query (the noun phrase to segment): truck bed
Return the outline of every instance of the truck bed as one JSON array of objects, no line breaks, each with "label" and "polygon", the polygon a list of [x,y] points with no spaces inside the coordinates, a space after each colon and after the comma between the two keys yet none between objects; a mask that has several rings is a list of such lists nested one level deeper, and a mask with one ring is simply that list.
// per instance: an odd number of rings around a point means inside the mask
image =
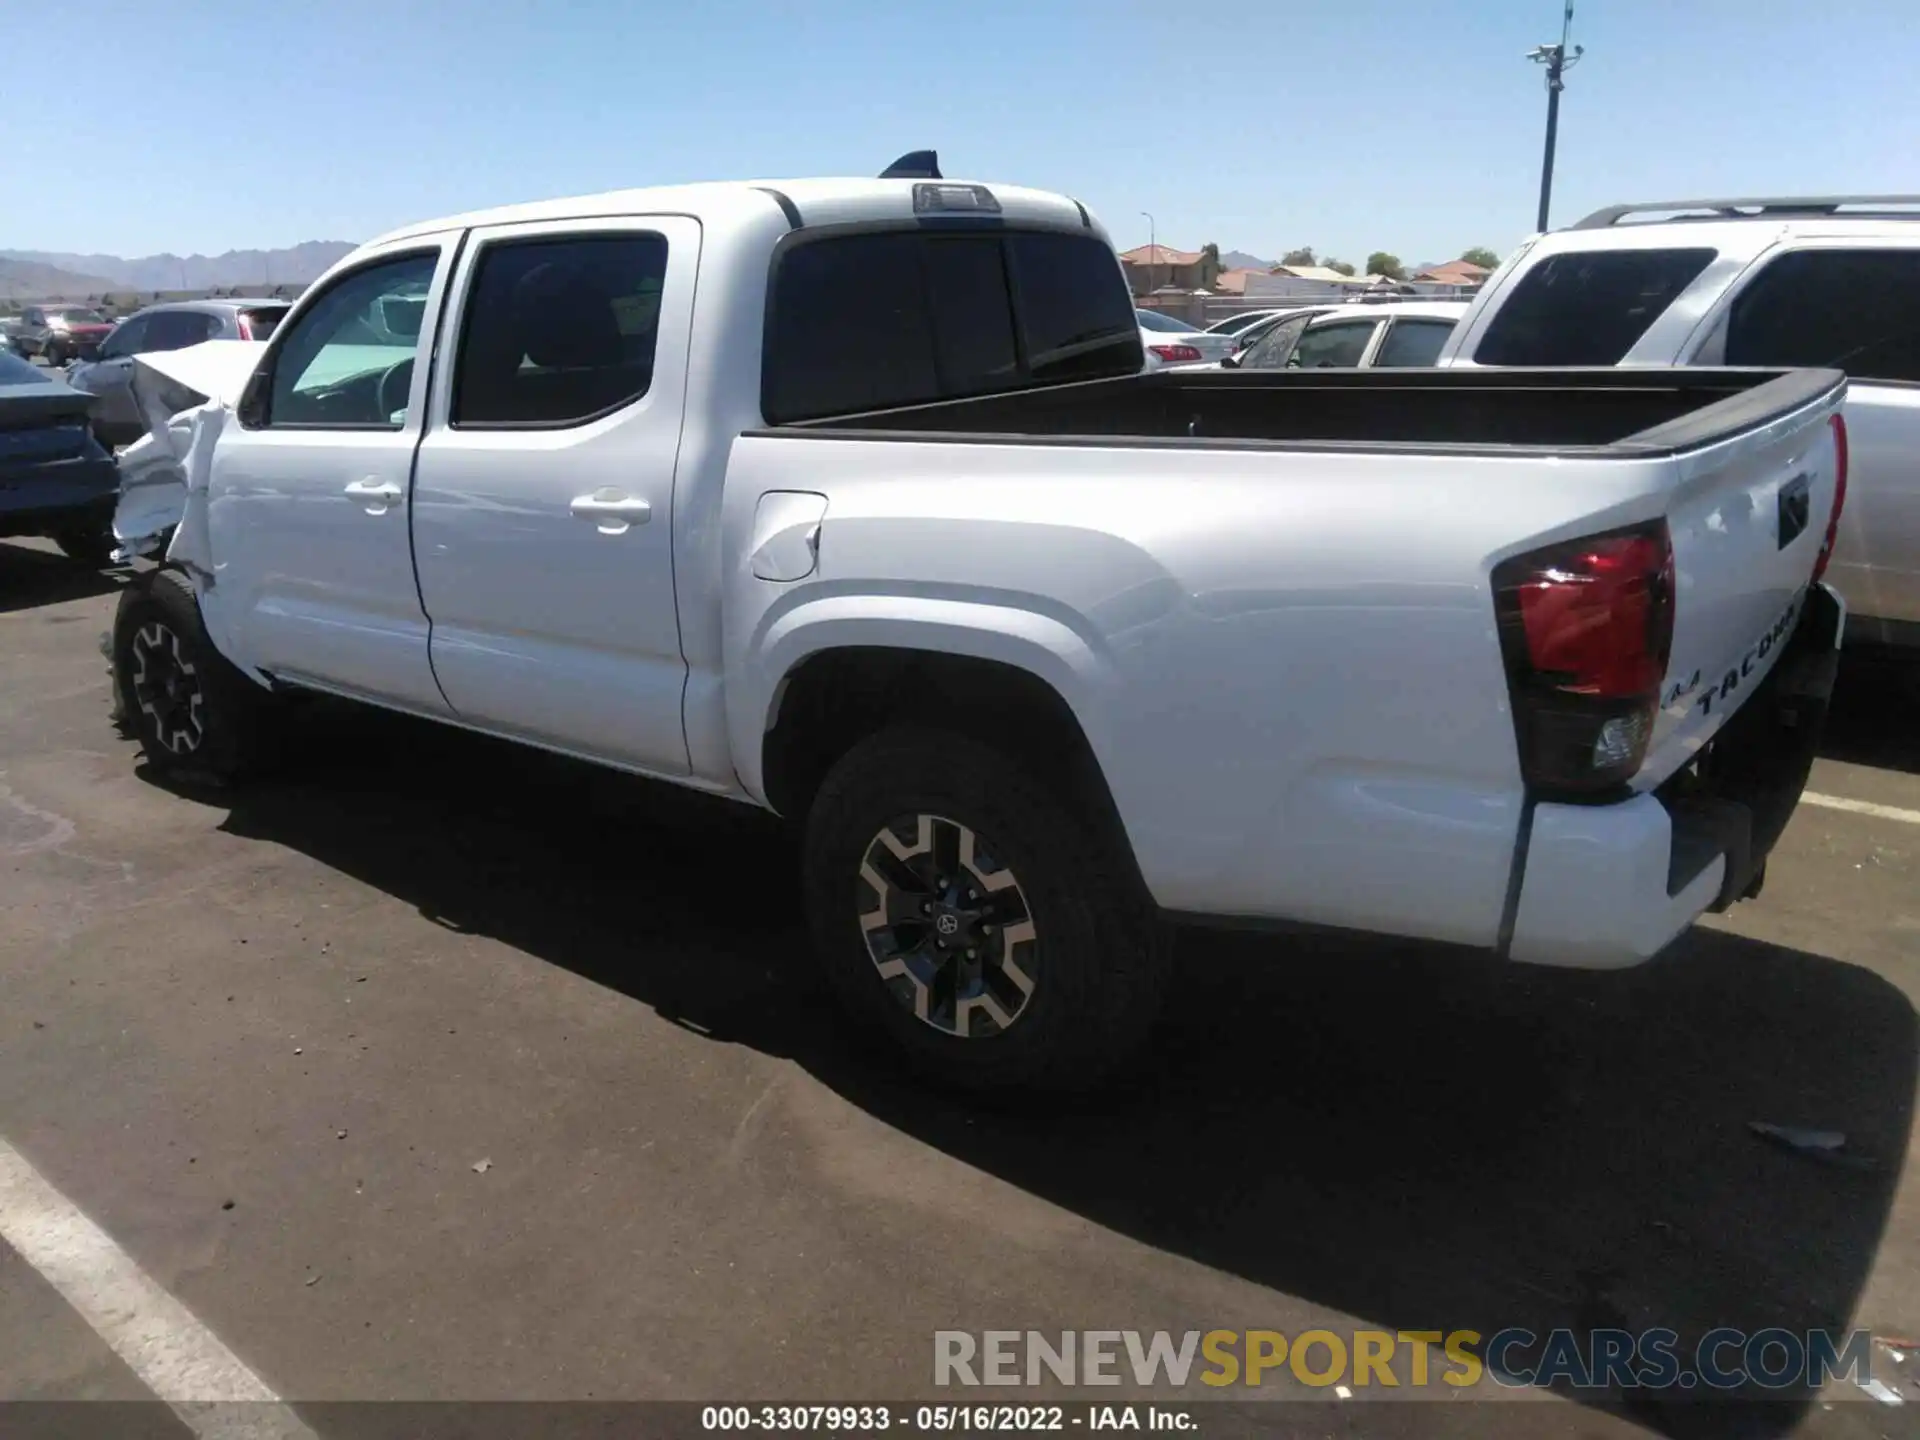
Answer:
[{"label": "truck bed", "polygon": [[928,439],[1078,444],[1115,437],[1137,444],[1304,448],[1393,446],[1419,450],[1629,454],[1642,458],[1692,449],[1808,405],[1843,381],[1839,371],[1819,370],[1703,369],[1660,371],[1605,369],[1270,371],[1169,371],[1044,387],[796,423],[763,433],[901,438],[902,431]]}]

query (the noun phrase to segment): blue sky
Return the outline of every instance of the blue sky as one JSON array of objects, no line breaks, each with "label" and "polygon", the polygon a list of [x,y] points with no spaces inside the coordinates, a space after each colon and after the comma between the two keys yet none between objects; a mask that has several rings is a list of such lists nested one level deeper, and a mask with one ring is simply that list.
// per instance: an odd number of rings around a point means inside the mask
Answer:
[{"label": "blue sky", "polygon": [[[1150,210],[1161,241],[1193,249],[1208,241],[1269,256],[1300,243],[1356,261],[1380,247],[1411,261],[1446,259],[1477,243],[1503,250],[1533,227],[1544,108],[1542,73],[1522,55],[1559,32],[1560,0],[1228,0],[1228,4],[1073,0],[813,0],[805,5],[714,0],[272,0],[92,0],[68,4],[9,0],[5,30],[13,76],[63,77],[61,106],[16,90],[0,138],[0,247],[143,255],[362,238],[402,222],[494,203],[678,180],[874,173],[907,148],[937,147],[947,173],[1068,191],[1101,215],[1122,247],[1146,241]],[[1564,98],[1553,216],[1561,224],[1609,201],[1718,193],[1920,190],[1920,24],[1910,0],[1578,0],[1574,38],[1588,47]]]}]

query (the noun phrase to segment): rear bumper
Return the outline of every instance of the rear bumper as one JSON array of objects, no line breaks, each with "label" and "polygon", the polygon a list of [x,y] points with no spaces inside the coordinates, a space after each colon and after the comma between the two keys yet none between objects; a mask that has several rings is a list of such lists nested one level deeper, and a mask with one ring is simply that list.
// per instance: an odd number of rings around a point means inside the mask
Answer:
[{"label": "rear bumper", "polygon": [[118,497],[119,475],[113,460],[97,455],[55,464],[37,466],[28,471],[0,475],[0,536],[46,535],[71,526],[109,523]]},{"label": "rear bumper", "polygon": [[1518,962],[1581,968],[1621,968],[1651,959],[1702,914],[1758,893],[1767,859],[1804,791],[1832,691],[1845,624],[1845,605],[1830,587],[1814,586],[1792,638],[1767,679],[1713,741],[1699,762],[1654,791],[1611,806],[1540,804],[1533,810],[1508,955]]}]

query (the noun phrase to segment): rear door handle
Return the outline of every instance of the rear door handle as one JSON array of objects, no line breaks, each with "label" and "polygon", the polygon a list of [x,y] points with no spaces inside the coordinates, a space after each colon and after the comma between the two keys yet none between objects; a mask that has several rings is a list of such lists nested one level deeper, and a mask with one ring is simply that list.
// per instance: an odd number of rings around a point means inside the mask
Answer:
[{"label": "rear door handle", "polygon": [[345,495],[365,506],[370,514],[384,514],[402,500],[404,492],[397,484],[374,477],[349,483],[345,488]]},{"label": "rear door handle", "polygon": [[622,534],[632,526],[647,523],[651,517],[651,503],[614,488],[603,488],[587,494],[574,497],[570,504],[571,513],[576,517],[594,522],[601,534]]}]

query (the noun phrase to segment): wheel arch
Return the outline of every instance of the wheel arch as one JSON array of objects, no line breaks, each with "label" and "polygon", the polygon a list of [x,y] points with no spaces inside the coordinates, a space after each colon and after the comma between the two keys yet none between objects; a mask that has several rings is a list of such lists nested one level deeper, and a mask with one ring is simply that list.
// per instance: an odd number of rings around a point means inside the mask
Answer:
[{"label": "wheel arch", "polygon": [[1007,630],[902,633],[845,631],[793,655],[768,689],[752,746],[738,753],[754,767],[742,782],[779,814],[801,816],[833,763],[861,740],[890,726],[910,724],[955,730],[1005,753],[1070,804],[1090,812],[1134,865],[1133,849],[1085,719],[1097,713],[1102,671],[1087,648],[1056,633],[1050,645]]}]

